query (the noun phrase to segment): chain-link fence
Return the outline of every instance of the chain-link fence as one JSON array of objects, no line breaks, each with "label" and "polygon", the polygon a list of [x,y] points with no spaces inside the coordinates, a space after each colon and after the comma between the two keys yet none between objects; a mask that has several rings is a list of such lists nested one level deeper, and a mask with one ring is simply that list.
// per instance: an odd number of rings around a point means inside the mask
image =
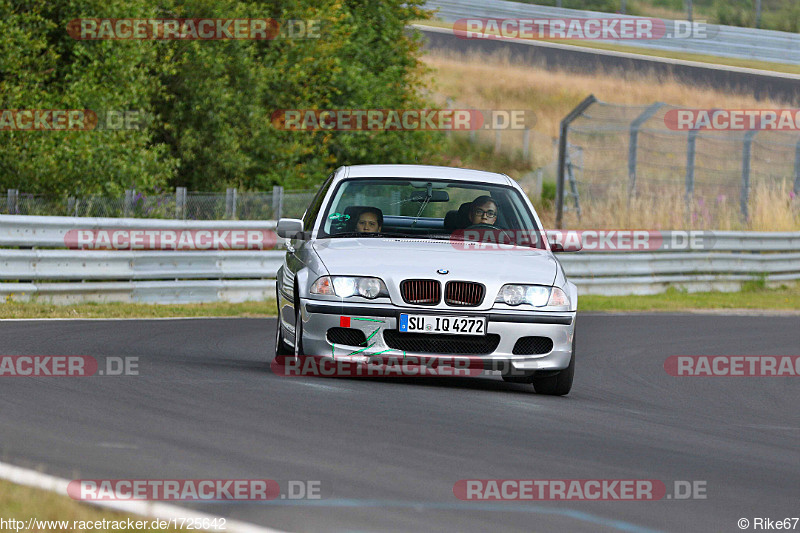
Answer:
[{"label": "chain-link fence", "polygon": [[[573,224],[590,211],[595,213],[595,223],[599,212],[616,219],[660,220],[667,224],[725,228],[735,224],[731,220],[743,223],[757,210],[779,209],[785,204],[792,210],[793,199],[800,193],[800,131],[778,131],[770,129],[733,130],[716,127],[700,127],[701,121],[678,123],[678,108],[662,103],[640,106],[612,104],[594,101],[569,124],[563,169],[564,208]],[[681,110],[689,118],[703,115],[697,110]]]},{"label": "chain-link fence", "polygon": [[29,194],[12,189],[6,190],[0,202],[0,214],[36,215],[43,216],[117,217],[201,220],[222,220],[227,219],[250,220],[274,220],[281,217],[300,217],[316,193],[316,190],[284,191],[282,187],[274,187],[272,192],[240,192],[235,189],[229,189],[224,193],[187,192],[184,188],[178,188],[172,194],[146,194],[129,189],[120,197],[95,196],[75,197],[55,197]]}]

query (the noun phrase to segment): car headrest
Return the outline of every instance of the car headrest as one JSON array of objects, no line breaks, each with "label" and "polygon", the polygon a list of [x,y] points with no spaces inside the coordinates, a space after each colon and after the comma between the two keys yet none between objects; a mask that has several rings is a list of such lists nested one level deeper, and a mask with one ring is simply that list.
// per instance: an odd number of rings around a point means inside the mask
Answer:
[{"label": "car headrest", "polygon": [[459,215],[458,211],[452,210],[447,212],[444,218],[444,228],[451,231],[457,229],[458,229],[458,225]]},{"label": "car headrest", "polygon": [[445,215],[444,224],[445,229],[452,231],[458,229],[463,229],[470,225],[469,222],[469,213],[472,203],[473,202],[466,202],[460,205],[459,210],[451,210]]}]

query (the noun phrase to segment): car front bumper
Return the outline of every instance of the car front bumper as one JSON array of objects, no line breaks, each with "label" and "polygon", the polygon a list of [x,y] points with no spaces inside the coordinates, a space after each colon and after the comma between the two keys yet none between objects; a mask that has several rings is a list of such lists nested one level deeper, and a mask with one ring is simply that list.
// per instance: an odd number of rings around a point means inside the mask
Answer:
[{"label": "car front bumper", "polygon": [[[429,359],[438,357],[452,359],[459,354],[403,351],[390,348],[386,343],[383,332],[389,329],[397,331],[400,313],[419,314],[473,316],[487,317],[487,334],[499,334],[500,340],[495,350],[488,354],[467,355],[472,360],[482,360],[486,369],[499,370],[505,374],[525,374],[540,371],[557,371],[567,367],[571,360],[576,312],[492,311],[479,312],[455,309],[446,313],[425,309],[400,307],[392,305],[364,305],[305,299],[301,299],[301,317],[303,324],[303,350],[306,355],[334,357],[338,360],[360,361],[372,354],[379,353],[383,356],[411,356]],[[327,333],[330,328],[341,327],[343,316],[349,323],[349,327],[362,330],[369,341],[369,348],[329,343]],[[549,337],[553,343],[552,349],[547,353],[532,355],[514,355],[512,351],[518,339],[527,336]]]}]

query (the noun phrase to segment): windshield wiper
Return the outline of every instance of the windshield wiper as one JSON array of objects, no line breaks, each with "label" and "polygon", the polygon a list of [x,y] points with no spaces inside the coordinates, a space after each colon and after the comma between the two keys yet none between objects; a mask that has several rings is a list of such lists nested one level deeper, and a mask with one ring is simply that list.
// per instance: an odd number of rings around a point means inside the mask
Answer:
[{"label": "windshield wiper", "polygon": [[420,216],[429,202],[432,197],[432,183],[426,183],[426,196],[413,222],[412,223],[412,227],[415,227]]}]

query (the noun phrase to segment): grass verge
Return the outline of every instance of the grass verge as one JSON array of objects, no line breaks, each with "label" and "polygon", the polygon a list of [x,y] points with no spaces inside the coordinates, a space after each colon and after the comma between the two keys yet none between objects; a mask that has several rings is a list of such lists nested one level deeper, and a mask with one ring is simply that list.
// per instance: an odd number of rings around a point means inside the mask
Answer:
[{"label": "grass verge", "polygon": [[[761,279],[744,284],[743,290],[736,292],[699,292],[691,293],[672,288],[661,294],[617,296],[580,295],[579,307],[580,311],[593,312],[662,311],[666,312],[731,309],[794,311],[800,310],[800,282],[775,288],[767,288]],[[70,305],[57,305],[37,303],[13,303],[0,304],[0,318],[160,318],[185,317],[275,317],[276,304],[274,300],[259,302],[161,305],[149,304],[105,304],[89,303]]]},{"label": "grass verge", "polygon": [[579,297],[579,310],[584,311],[606,311],[611,312],[650,311],[665,312],[732,309],[800,311],[800,282],[772,289],[764,287],[762,279],[744,284],[743,290],[736,292],[703,292],[687,293],[670,287],[665,293],[653,295],[610,296],[584,295]]},{"label": "grass verge", "polygon": [[[12,483],[4,480],[0,480],[0,515],[7,523],[9,519],[25,522],[18,531],[48,532],[53,531],[77,533],[90,530],[111,530],[111,528],[80,527],[88,525],[79,522],[92,522],[92,527],[96,521],[116,521],[127,524],[128,517],[134,522],[146,521],[148,526],[152,524],[153,519],[124,513],[106,510],[75,501],[66,496],[43,490]],[[27,529],[28,521],[32,518],[41,521],[67,522],[67,524],[39,524]],[[143,529],[135,529],[135,531],[174,532],[186,530],[172,528],[162,529],[148,527]],[[6,527],[4,529],[14,531],[16,528]]]},{"label": "grass verge", "polygon": [[0,319],[19,318],[161,318],[184,317],[267,317],[276,315],[276,300],[266,300],[238,303],[228,303],[168,304],[164,305],[150,304],[106,303],[85,303],[62,305],[37,302],[12,302],[0,303]]}]

